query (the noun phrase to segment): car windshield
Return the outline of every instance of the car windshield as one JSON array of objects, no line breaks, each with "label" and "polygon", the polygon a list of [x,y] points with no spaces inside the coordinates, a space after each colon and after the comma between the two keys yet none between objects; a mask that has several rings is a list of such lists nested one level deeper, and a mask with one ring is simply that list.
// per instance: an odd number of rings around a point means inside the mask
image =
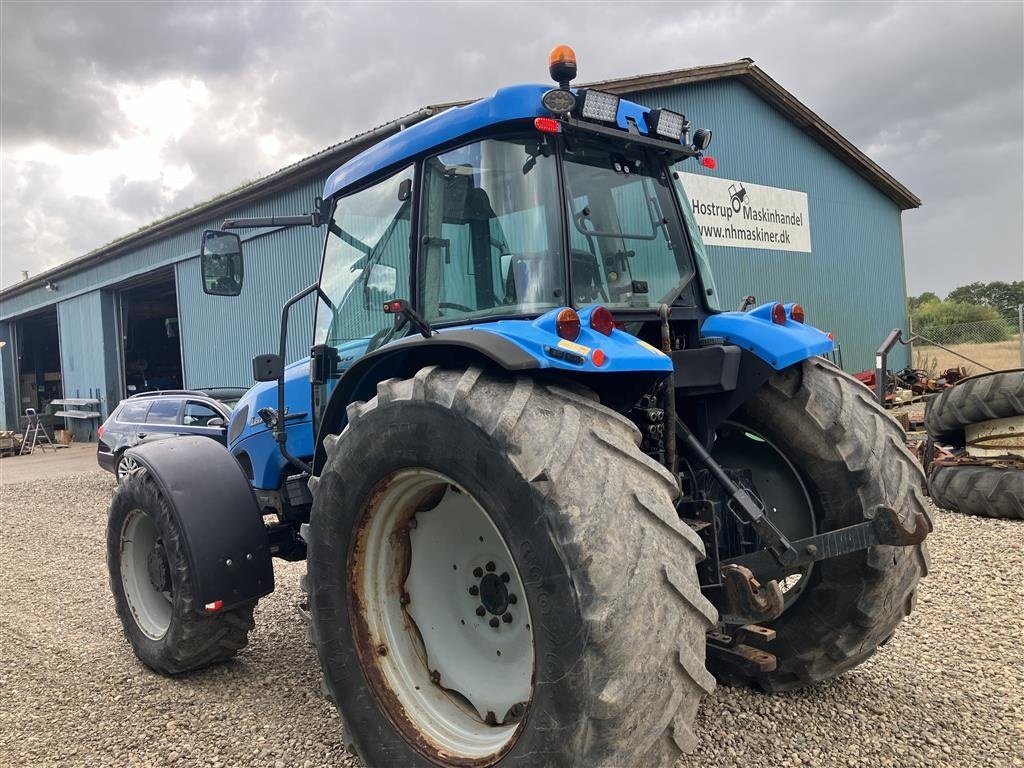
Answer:
[{"label": "car windshield", "polygon": [[665,162],[643,152],[622,150],[595,141],[580,140],[567,144],[563,155],[568,227],[571,251],[572,303],[578,307],[598,303],[621,308],[649,308],[674,299],[694,274],[689,245],[672,198],[674,193]]}]

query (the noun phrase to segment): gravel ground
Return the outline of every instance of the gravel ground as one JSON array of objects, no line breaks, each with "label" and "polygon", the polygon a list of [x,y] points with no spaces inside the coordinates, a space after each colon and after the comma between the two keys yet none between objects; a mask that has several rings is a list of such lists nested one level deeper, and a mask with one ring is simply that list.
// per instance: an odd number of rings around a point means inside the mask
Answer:
[{"label": "gravel ground", "polygon": [[[319,697],[317,665],[294,607],[302,564],[278,564],[278,591],[260,603],[249,649],[235,662],[172,682],[142,668],[125,643],[111,605],[104,560],[105,508],[114,483],[109,475],[94,471],[67,478],[6,485],[0,497],[0,764],[15,766],[358,766],[359,761],[345,751],[334,709]],[[721,687],[704,705],[697,724],[706,746],[679,766],[1024,766],[1024,673],[1019,646],[1022,635],[1020,575],[1024,567],[1024,523],[972,518],[939,512],[930,542],[933,570],[922,586],[916,612],[873,660],[836,681],[802,693],[770,696]]]}]

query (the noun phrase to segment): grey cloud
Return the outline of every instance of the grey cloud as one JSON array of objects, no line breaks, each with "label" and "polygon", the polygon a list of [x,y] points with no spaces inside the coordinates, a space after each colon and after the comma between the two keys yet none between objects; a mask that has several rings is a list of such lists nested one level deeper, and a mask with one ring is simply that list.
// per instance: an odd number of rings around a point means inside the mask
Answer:
[{"label": "grey cloud", "polygon": [[[195,203],[276,168],[258,148],[258,138],[272,133],[296,154],[308,154],[425,104],[484,95],[511,81],[544,81],[546,53],[556,42],[571,42],[580,54],[581,79],[592,80],[753,57],[762,68],[925,200],[925,208],[904,214],[910,291],[945,290],[972,279],[1020,278],[1019,254],[1022,250],[1021,138],[1024,133],[1024,57],[1021,35],[1024,11],[1019,3],[851,3],[505,4],[96,3],[48,5],[3,3],[3,133],[5,148],[35,139],[78,149],[100,146],[125,128],[106,87],[120,82],[143,86],[166,77],[197,77],[210,89],[218,113],[235,114],[243,138],[221,137],[199,123],[163,150],[163,162],[191,167],[196,180],[162,207],[146,186],[111,190],[104,228],[125,220],[123,231],[93,230],[90,248],[181,206]],[[4,245],[20,228],[17,205],[8,212],[6,188]],[[65,257],[78,255],[79,230],[70,227]],[[966,252],[978,254],[965,266]]]}]

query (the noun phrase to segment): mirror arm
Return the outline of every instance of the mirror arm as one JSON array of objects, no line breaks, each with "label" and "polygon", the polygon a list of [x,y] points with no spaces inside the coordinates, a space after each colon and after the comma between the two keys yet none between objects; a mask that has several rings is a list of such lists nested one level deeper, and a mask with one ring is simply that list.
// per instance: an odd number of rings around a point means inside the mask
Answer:
[{"label": "mirror arm", "polygon": [[321,213],[318,211],[310,214],[282,216],[225,219],[222,225],[222,229],[226,230],[246,228],[306,226],[319,227],[322,222]]}]

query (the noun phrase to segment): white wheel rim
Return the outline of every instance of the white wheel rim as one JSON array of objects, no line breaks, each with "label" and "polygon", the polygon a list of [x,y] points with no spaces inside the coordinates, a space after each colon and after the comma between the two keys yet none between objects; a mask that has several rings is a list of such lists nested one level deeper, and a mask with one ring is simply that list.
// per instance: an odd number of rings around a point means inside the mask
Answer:
[{"label": "white wheel rim", "polygon": [[144,471],[143,466],[133,457],[129,455],[122,455],[117,465],[117,476],[118,482],[122,482],[128,478]]},{"label": "white wheel rim", "polygon": [[524,720],[531,699],[535,661],[532,625],[522,580],[507,545],[488,514],[466,490],[439,473],[417,468],[396,473],[377,491],[360,527],[352,585],[357,592],[352,604],[361,663],[375,667],[367,676],[395,724],[411,744],[427,754],[487,765],[510,748]]},{"label": "white wheel rim", "polygon": [[153,582],[150,572],[151,558],[162,558],[166,562],[163,546],[159,541],[159,532],[152,518],[141,510],[133,510],[128,515],[122,527],[120,542],[121,561],[120,568],[123,587],[126,601],[140,630],[150,639],[159,640],[165,635],[170,625],[172,613],[172,596],[168,579],[167,590],[161,590]]}]

